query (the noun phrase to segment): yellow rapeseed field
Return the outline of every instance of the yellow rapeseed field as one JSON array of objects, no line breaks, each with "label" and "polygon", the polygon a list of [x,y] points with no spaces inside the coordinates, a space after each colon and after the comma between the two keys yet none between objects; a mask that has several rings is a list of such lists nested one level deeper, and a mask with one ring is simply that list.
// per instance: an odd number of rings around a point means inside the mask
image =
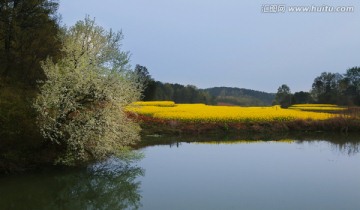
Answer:
[{"label": "yellow rapeseed field", "polygon": [[298,119],[302,119],[325,120],[335,116],[334,114],[326,113],[320,113],[291,109],[283,109],[279,106],[265,107],[249,107],[227,106],[213,106],[201,104],[175,104],[172,106],[155,105],[160,102],[137,102],[125,108],[128,111],[139,114],[167,120],[171,120],[195,122],[262,122],[285,121],[289,121]]},{"label": "yellow rapeseed field", "polygon": [[345,110],[345,108],[337,106],[338,105],[326,104],[296,104],[291,106],[290,105],[289,109],[301,110],[306,111],[312,111],[325,112],[340,111]]}]

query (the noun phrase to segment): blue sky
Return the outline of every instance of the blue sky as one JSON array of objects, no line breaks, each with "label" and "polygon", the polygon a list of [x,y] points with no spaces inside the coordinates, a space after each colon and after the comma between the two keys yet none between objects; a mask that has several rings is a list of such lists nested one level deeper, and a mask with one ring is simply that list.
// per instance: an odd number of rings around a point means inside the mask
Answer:
[{"label": "blue sky", "polygon": [[[84,19],[86,14],[95,18],[97,23],[107,29],[111,28],[116,31],[122,30],[124,35],[123,49],[131,52],[131,63],[133,67],[137,64],[146,66],[154,79],[165,82],[195,85],[200,88],[219,86],[247,88],[275,93],[280,84],[288,84],[293,92],[302,90],[308,92],[315,77],[324,71],[344,73],[349,67],[360,66],[359,50],[360,46],[360,1],[333,0],[321,1],[264,1],[248,0],[244,1],[234,0],[88,0],[60,0],[59,12],[62,16],[63,23],[71,27],[77,20]],[[354,6],[354,12],[340,13],[292,13],[288,12],[272,14],[260,12],[263,4],[284,4],[288,6]]]}]

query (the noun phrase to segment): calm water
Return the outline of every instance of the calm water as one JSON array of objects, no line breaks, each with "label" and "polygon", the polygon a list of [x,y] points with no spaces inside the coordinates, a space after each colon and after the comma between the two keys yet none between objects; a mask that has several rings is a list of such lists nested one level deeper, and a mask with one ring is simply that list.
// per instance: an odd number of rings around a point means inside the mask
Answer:
[{"label": "calm water", "polygon": [[214,141],[163,143],[138,149],[146,156],[138,162],[127,163],[113,159],[101,164],[94,165],[85,169],[60,171],[50,170],[40,173],[0,178],[0,209],[157,209],[171,210],[182,209],[278,209],[351,209],[360,210],[360,138],[349,140],[340,139],[324,140],[300,140],[264,141],[228,141],[221,143]]}]

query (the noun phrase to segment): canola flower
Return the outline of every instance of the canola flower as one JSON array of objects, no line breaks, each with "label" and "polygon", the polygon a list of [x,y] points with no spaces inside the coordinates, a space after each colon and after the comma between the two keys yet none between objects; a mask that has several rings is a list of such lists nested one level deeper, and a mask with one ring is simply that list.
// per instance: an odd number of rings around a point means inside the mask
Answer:
[{"label": "canola flower", "polygon": [[283,109],[279,106],[265,107],[248,107],[226,106],[213,106],[202,104],[174,104],[174,106],[160,106],[150,105],[146,103],[156,103],[154,102],[142,102],[143,105],[135,104],[137,105],[131,105],[126,108],[127,111],[134,112],[138,114],[166,120],[171,120],[193,122],[246,122],[259,122],[290,121],[300,119],[325,120],[336,116],[335,114],[310,112],[306,111],[291,109]]},{"label": "canola flower", "polygon": [[289,109],[301,110],[306,111],[322,111],[326,112],[331,111],[340,111],[345,110],[345,108],[337,106],[338,105],[328,104],[297,104],[290,106]]}]

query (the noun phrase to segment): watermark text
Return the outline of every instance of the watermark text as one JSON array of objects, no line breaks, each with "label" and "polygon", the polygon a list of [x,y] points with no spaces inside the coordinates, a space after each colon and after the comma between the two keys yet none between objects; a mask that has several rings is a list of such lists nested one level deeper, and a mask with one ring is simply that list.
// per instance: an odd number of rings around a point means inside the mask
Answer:
[{"label": "watermark text", "polygon": [[261,12],[264,13],[350,13],[355,11],[355,7],[353,6],[339,6],[319,5],[299,6],[291,6],[284,4],[265,4],[261,6]]}]

